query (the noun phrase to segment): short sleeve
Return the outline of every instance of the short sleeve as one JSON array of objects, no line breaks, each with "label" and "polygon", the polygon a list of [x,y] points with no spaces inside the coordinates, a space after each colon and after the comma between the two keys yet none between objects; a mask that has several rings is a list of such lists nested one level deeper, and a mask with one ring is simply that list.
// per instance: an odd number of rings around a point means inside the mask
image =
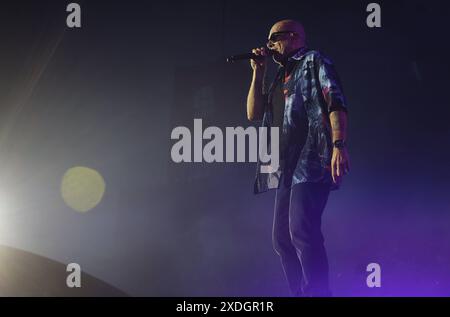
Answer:
[{"label": "short sleeve", "polygon": [[347,112],[347,107],[346,100],[341,83],[332,61],[327,58],[321,55],[317,60],[319,72],[319,78],[320,88],[323,96],[328,108],[329,113],[336,111],[343,111]]}]

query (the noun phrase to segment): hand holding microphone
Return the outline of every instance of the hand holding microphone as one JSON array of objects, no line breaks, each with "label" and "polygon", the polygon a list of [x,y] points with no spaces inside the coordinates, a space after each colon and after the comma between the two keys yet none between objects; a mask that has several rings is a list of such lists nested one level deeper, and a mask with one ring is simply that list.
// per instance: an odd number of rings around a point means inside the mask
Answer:
[{"label": "hand holding microphone", "polygon": [[252,69],[256,71],[260,69],[264,71],[267,61],[267,57],[273,55],[273,52],[268,49],[264,47],[260,47],[262,48],[256,48],[252,50],[252,53],[248,53],[235,55],[227,57],[227,62],[232,63],[238,61],[251,59],[251,65]]},{"label": "hand holding microphone", "polygon": [[250,59],[250,64],[254,72],[260,71],[264,71],[266,67],[267,61],[267,57],[270,55],[267,48],[262,47],[260,48],[256,48],[252,50],[252,54],[256,56],[255,57]]}]

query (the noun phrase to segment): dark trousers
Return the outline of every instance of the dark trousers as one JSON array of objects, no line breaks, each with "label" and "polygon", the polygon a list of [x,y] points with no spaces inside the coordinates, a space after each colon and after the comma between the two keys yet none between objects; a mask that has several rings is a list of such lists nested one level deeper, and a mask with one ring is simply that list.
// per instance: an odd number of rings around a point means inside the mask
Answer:
[{"label": "dark trousers", "polygon": [[327,202],[330,189],[330,185],[317,183],[303,183],[297,184],[290,188],[290,181],[285,181],[282,177],[280,186],[276,193],[273,229],[273,242],[276,253],[280,256],[282,265],[291,291],[294,296],[330,296],[328,276],[328,262],[324,244],[324,240],[321,230],[321,217]]}]

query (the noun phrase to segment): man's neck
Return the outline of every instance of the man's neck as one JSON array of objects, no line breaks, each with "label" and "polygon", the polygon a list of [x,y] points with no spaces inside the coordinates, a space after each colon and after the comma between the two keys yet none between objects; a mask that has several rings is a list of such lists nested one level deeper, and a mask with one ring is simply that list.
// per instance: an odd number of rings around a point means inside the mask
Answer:
[{"label": "man's neck", "polygon": [[305,47],[300,47],[302,48],[295,49],[288,54],[286,58],[284,58],[282,63],[281,64],[284,69],[285,75],[288,76],[289,76],[293,69],[296,63],[294,62],[297,60],[290,58],[295,55]]},{"label": "man's neck", "polygon": [[289,64],[289,61],[291,57],[295,55],[301,50],[305,47],[304,46],[294,49],[285,56],[281,62],[282,66],[285,67]]}]

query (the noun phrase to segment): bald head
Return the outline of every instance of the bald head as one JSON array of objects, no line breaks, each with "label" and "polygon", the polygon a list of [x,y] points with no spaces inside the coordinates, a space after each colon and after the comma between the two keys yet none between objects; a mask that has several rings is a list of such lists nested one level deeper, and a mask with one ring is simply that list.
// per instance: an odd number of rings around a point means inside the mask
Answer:
[{"label": "bald head", "polygon": [[273,54],[273,58],[276,63],[282,64],[290,53],[295,51],[302,47],[306,46],[306,39],[305,32],[303,26],[300,22],[293,20],[281,20],[273,25],[270,31],[269,36],[269,40],[267,43],[267,47],[271,50]]},{"label": "bald head", "polygon": [[303,47],[306,43],[306,38],[305,31],[303,25],[299,22],[294,20],[286,19],[287,20],[282,20],[275,23],[271,28],[269,36],[273,33],[278,32],[289,31],[293,32],[297,34],[299,39]]}]

